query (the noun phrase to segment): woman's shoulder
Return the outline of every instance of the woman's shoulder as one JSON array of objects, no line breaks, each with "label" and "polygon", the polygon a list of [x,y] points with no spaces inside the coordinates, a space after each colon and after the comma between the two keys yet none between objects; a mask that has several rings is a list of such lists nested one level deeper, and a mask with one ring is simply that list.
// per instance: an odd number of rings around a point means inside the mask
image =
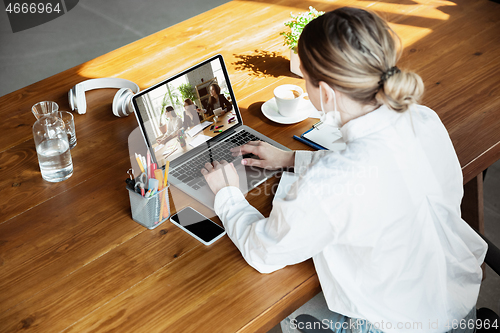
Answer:
[{"label": "woman's shoulder", "polygon": [[443,135],[447,136],[449,135],[447,130],[443,123],[439,114],[430,108],[422,105],[413,105],[409,110],[412,121],[417,134],[424,134],[430,136],[437,136],[439,137]]},{"label": "woman's shoulder", "polygon": [[409,109],[410,112],[414,112],[416,113],[424,119],[427,120],[439,120],[440,122],[440,118],[437,112],[430,108],[426,106],[418,104],[413,104]]}]

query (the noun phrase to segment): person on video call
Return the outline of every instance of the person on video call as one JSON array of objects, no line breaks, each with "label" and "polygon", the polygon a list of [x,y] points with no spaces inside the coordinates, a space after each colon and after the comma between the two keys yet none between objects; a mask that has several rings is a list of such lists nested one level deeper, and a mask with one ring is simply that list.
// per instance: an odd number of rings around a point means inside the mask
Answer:
[{"label": "person on video call", "polygon": [[207,116],[214,115],[214,110],[220,108],[223,110],[223,114],[232,110],[232,104],[228,101],[224,95],[220,93],[220,88],[216,83],[211,84],[209,89],[210,95],[207,106],[206,111]]},{"label": "person on video call", "polygon": [[166,113],[167,123],[165,128],[159,127],[163,134],[163,135],[156,140],[158,144],[164,144],[171,139],[176,136],[179,130],[183,128],[183,122],[177,115],[173,107],[171,106],[166,106]]},{"label": "person on video call", "polygon": [[202,111],[198,108],[196,106],[192,100],[188,98],[189,99],[185,99],[184,104],[184,111],[185,109],[183,124],[184,128],[186,128],[194,126],[200,123],[200,117],[198,112]]},{"label": "person on video call", "polygon": [[[253,153],[260,159],[245,158],[241,164],[269,169],[292,168],[299,177],[284,199],[274,198],[271,214],[266,218],[247,202],[238,187],[238,176],[233,165],[224,161],[207,163],[202,172],[215,195],[215,211],[223,223],[229,236],[249,264],[260,272],[268,273],[312,258],[323,291],[281,323],[284,332],[295,331],[294,316],[312,308],[325,312],[319,320],[328,319],[330,327],[336,329],[344,322],[357,324],[360,332],[449,332],[451,323],[476,319],[475,307],[482,277],[481,265],[487,248],[486,244],[460,216],[460,204],[464,189],[461,168],[449,136],[438,115],[431,109],[417,104],[424,90],[423,82],[417,74],[396,67],[401,52],[400,39],[383,19],[368,11],[345,7],[329,12],[311,21],[303,30],[297,47],[308,95],[313,105],[324,113],[323,120],[328,125],[339,126],[347,146],[344,151],[282,151],[264,142],[251,142],[233,150],[233,155]],[[473,332],[469,327],[455,332]],[[350,328],[335,331],[351,332]]]}]

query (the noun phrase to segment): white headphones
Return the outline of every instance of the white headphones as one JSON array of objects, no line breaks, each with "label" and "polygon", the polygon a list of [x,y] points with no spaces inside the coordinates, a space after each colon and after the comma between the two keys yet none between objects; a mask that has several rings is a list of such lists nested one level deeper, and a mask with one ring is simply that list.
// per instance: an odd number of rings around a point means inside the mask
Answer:
[{"label": "white headphones", "polygon": [[71,110],[76,110],[80,114],[85,114],[87,106],[86,103],[85,92],[93,89],[110,88],[119,88],[120,90],[115,94],[112,105],[113,114],[118,117],[124,117],[134,112],[134,110],[131,102],[132,96],[140,91],[138,85],[128,80],[119,78],[101,78],[97,79],[92,79],[81,82],[74,86],[68,93],[69,103]]}]

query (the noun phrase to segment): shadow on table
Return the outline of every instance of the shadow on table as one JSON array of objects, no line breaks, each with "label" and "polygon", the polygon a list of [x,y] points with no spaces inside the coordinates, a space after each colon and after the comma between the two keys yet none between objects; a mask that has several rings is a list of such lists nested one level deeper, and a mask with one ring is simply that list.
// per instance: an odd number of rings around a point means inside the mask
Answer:
[{"label": "shadow on table", "polygon": [[290,60],[275,52],[271,52],[263,50],[255,50],[253,54],[233,54],[237,60],[231,64],[234,65],[236,70],[247,71],[252,72],[252,75],[258,77],[278,77],[282,76],[299,77],[292,73],[291,73],[289,68],[290,64]]}]

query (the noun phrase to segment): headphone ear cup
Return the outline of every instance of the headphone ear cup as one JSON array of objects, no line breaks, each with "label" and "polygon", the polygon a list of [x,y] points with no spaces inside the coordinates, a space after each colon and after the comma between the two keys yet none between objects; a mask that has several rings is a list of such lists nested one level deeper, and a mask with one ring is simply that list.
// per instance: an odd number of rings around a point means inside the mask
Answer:
[{"label": "headphone ear cup", "polygon": [[85,89],[83,85],[79,84],[77,84],[74,88],[75,93],[73,94],[74,99],[73,103],[75,108],[79,114],[85,114],[86,112],[87,105],[86,104],[86,100]]},{"label": "headphone ear cup", "polygon": [[69,104],[71,111],[74,111],[75,109],[75,103],[74,98],[75,100],[74,93],[74,87],[69,90],[68,95]]},{"label": "headphone ear cup", "polygon": [[134,113],[134,108],[132,102],[132,97],[134,96],[134,92],[133,91],[129,89],[129,93],[127,93],[124,97],[124,104],[123,106],[124,114],[127,116],[133,113]]},{"label": "headphone ear cup", "polygon": [[118,117],[123,117],[127,116],[133,112],[133,108],[131,106],[131,99],[134,94],[131,89],[127,88],[121,88],[115,95],[113,100],[112,107],[113,114]]}]

